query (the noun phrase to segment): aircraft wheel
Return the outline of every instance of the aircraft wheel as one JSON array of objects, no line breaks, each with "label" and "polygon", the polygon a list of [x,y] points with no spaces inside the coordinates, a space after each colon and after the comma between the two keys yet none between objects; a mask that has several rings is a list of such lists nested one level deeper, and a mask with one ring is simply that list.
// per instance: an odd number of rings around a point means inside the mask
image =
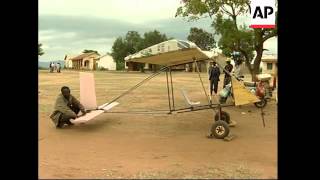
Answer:
[{"label": "aircraft wheel", "polygon": [[266,106],[267,105],[267,101],[264,97],[263,99],[260,99],[262,100],[253,104],[258,108],[262,108]]},{"label": "aircraft wheel", "polygon": [[[224,121],[229,124],[230,122],[230,116],[227,112],[223,111],[221,111],[221,120]],[[219,113],[220,112],[216,113],[214,119],[215,117],[215,121],[218,121],[219,119]]]},{"label": "aircraft wheel", "polygon": [[218,139],[222,139],[226,137],[227,135],[228,137],[229,132],[230,132],[228,124],[225,121],[219,120],[217,121],[213,124],[211,128],[211,132],[214,136],[214,137]]}]

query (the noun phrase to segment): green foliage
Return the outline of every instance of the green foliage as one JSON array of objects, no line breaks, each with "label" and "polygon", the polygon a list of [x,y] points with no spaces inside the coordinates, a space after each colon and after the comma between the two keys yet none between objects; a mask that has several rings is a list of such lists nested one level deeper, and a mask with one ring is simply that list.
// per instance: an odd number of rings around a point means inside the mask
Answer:
[{"label": "green foliage", "polygon": [[42,67],[38,67],[38,70],[48,70],[50,68]]},{"label": "green foliage", "polygon": [[155,30],[153,31],[152,31],[144,33],[144,36],[142,40],[143,44],[142,42],[142,49],[146,48],[159,43],[164,42],[162,41],[167,41],[168,39],[165,34],[161,34],[159,31]]},{"label": "green foliage", "polygon": [[202,29],[194,27],[192,28],[190,28],[190,32],[187,38],[190,41],[195,43],[200,49],[205,50],[210,50],[210,49],[215,47],[215,41],[212,33],[207,32]]},{"label": "green foliage", "polygon": [[102,71],[108,71],[108,68],[100,67],[99,66],[99,70]]},{"label": "green foliage", "polygon": [[38,55],[41,56],[45,53],[44,52],[42,48],[41,49],[42,44],[40,44],[42,43],[38,44]]},{"label": "green foliage", "polygon": [[[153,45],[167,40],[166,34],[162,34],[158,31],[156,30],[144,33],[143,38],[142,38],[138,32],[134,31],[128,31],[124,38],[120,37],[117,38],[113,44],[111,54],[116,63],[117,70],[122,70],[125,68],[125,64],[124,58],[129,55],[137,52],[143,49]],[[144,64],[142,63],[138,66],[143,73],[144,69]]]},{"label": "green foliage", "polygon": [[[212,26],[215,28],[215,33],[221,36],[218,42],[218,45],[225,55],[230,56],[232,51],[237,51],[241,53],[241,58],[245,59],[247,65],[252,75],[258,73],[262,55],[263,51],[263,43],[268,39],[272,37],[277,36],[277,28],[273,29],[248,29],[245,25],[241,26],[238,26],[237,17],[244,15],[249,12],[249,8],[250,0],[182,0],[182,6],[177,8],[176,16],[180,16],[189,18],[189,20],[193,20],[198,19],[202,17],[211,17],[213,20]],[[254,65],[253,69],[250,65],[250,62],[252,62],[254,55],[253,56],[255,50],[257,55],[254,61]],[[276,12],[276,28],[277,26],[277,20],[278,12]]]},{"label": "green foliage", "polygon": [[112,52],[111,54],[116,63],[116,69],[119,70],[123,70],[125,66],[124,65],[124,59],[127,55],[128,54],[127,49],[127,45],[125,41],[122,37],[118,37],[115,41],[112,47]]},{"label": "green foliage", "polygon": [[94,52],[98,54],[99,56],[100,54],[99,55],[98,51],[93,50],[89,50],[85,49],[84,51],[83,49],[83,53],[89,53]]}]

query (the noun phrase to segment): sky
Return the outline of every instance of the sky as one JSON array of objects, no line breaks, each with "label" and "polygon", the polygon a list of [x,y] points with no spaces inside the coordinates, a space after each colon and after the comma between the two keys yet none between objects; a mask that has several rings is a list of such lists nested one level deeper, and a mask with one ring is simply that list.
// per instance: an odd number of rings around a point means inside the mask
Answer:
[{"label": "sky", "polygon": [[[66,54],[79,54],[85,49],[97,50],[101,55],[111,51],[113,43],[117,37],[124,36],[129,31],[138,31],[141,36],[146,32],[156,30],[166,34],[169,37],[173,37],[177,39],[186,40],[191,27],[196,27],[201,28],[209,32],[213,33],[214,29],[210,26],[212,21],[209,17],[192,22],[188,22],[186,18],[175,17],[176,10],[180,5],[180,0],[87,0],[39,0],[39,15],[38,19],[39,23],[39,43],[42,43],[45,54],[39,57],[39,61],[45,61],[62,60]],[[268,52],[277,54],[277,38],[271,38],[265,42],[264,47],[270,50]],[[248,18],[245,17],[239,20],[242,22],[248,22]]]}]

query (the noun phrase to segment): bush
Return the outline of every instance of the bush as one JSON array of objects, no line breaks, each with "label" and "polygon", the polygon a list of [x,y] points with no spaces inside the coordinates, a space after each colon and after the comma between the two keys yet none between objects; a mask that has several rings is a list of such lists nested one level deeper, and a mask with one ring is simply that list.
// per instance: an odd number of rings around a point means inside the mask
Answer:
[{"label": "bush", "polygon": [[38,67],[38,70],[48,70],[49,68],[42,67]]},{"label": "bush", "polygon": [[102,71],[108,71],[108,68],[100,67],[99,70]]}]

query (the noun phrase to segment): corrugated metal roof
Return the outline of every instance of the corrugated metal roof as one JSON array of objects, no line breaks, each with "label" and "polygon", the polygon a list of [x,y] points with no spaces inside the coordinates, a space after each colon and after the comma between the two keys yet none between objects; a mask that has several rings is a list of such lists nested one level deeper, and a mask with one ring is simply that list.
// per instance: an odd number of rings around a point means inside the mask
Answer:
[{"label": "corrugated metal roof", "polygon": [[94,52],[90,52],[92,53],[84,53],[73,58],[70,60],[79,60],[89,56],[93,54],[98,54]]}]

